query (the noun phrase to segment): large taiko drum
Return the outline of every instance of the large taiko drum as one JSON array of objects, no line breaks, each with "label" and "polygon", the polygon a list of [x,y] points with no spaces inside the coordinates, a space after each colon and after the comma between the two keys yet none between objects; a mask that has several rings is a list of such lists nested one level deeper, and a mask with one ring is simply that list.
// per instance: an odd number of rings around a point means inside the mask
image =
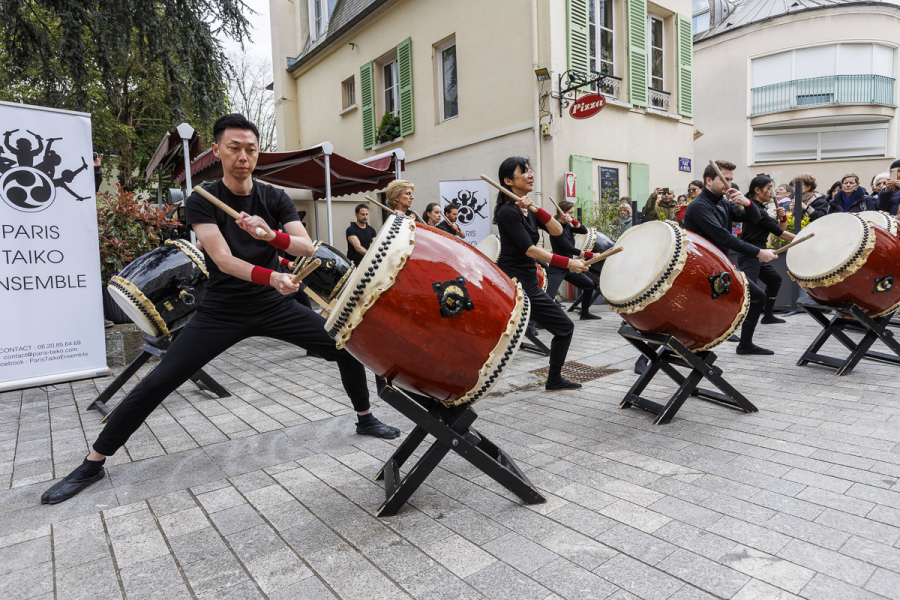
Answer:
[{"label": "large taiko drum", "polygon": [[293,272],[295,275],[301,271],[313,260],[320,259],[321,264],[304,278],[303,283],[321,297],[330,302],[340,294],[350,277],[354,267],[347,257],[337,249],[321,241],[315,241],[314,246],[314,253],[309,257],[303,257],[296,261]]},{"label": "large taiko drum", "polygon": [[345,348],[364,365],[399,388],[437,399],[449,405],[472,404],[489,392],[511,362],[521,342],[530,314],[529,304],[520,284],[514,283],[490,260],[460,239],[425,226],[417,226],[411,219],[390,215],[338,299],[325,327],[339,348]]},{"label": "large taiko drum", "polygon": [[888,231],[895,236],[900,236],[900,231],[898,231],[898,223],[896,219],[887,212],[881,211],[866,211],[858,213],[860,217],[877,225]]},{"label": "large taiko drum", "polygon": [[198,307],[204,295],[208,276],[203,255],[195,246],[184,240],[167,240],[165,244],[133,260],[116,276],[112,277],[108,287],[109,294],[134,323],[151,336],[168,336],[174,331],[185,325]]},{"label": "large taiko drum", "polygon": [[612,310],[620,314],[624,320],[636,330],[642,333],[672,335],[693,352],[697,352],[713,348],[730,337],[743,321],[749,305],[749,289],[743,274],[710,242],[670,221],[652,221],[627,229],[614,245],[624,250],[608,258],[599,280],[600,289]]},{"label": "large taiko drum", "polygon": [[[615,245],[615,241],[603,233],[592,227],[590,227],[587,234],[575,234],[574,239],[576,247],[584,252],[591,252],[598,254],[606,251],[610,249]],[[606,261],[605,259],[589,266],[589,272],[599,277]]]},{"label": "large taiko drum", "polygon": [[[475,245],[475,248],[496,264],[500,254],[501,245],[499,236],[496,234],[491,234]],[[549,282],[546,270],[541,264],[536,262],[536,274],[539,286],[542,290],[546,292]]]},{"label": "large taiko drum", "polygon": [[812,298],[824,305],[854,303],[870,316],[880,316],[900,307],[900,285],[895,285],[895,274],[900,275],[900,240],[881,227],[873,225],[860,215],[836,213],[818,219],[803,229],[800,236],[815,232],[814,237],[788,250],[786,264],[790,277],[801,285]]}]

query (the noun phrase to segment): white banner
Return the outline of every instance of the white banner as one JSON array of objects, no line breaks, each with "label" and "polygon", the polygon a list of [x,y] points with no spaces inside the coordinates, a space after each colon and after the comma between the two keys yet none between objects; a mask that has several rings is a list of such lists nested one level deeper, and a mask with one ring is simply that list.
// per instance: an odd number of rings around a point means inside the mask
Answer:
[{"label": "white banner", "polygon": [[460,207],[457,223],[465,234],[467,243],[475,245],[490,234],[490,224],[492,220],[490,194],[492,189],[489,184],[481,179],[475,180],[465,180],[439,181],[442,210],[447,204],[454,203]]},{"label": "white banner", "polygon": [[0,102],[0,267],[0,310],[4,324],[0,342],[0,391],[42,385],[107,374],[97,222],[92,159],[91,124],[89,114]]}]

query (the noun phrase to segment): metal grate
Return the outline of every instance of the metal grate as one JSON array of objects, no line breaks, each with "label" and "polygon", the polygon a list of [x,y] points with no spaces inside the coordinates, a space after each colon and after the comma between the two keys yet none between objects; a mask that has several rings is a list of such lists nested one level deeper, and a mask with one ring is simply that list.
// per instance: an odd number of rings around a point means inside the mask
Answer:
[{"label": "metal grate", "polygon": [[[621,369],[599,368],[592,367],[576,362],[566,362],[562,369],[562,376],[571,381],[579,383],[583,383],[610,375],[621,371]],[[547,377],[549,372],[549,366],[532,371],[532,373],[542,377]]]}]

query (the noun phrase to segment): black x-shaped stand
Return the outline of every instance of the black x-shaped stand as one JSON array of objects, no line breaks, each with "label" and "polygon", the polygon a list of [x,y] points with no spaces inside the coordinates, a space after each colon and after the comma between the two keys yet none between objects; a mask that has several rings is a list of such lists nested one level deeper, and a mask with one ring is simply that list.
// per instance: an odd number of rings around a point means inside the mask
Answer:
[{"label": "black x-shaped stand", "polygon": [[[153,337],[143,333],[142,337],[146,342],[140,346],[142,351],[104,391],[88,406],[87,410],[97,410],[105,417],[112,409],[105,404],[152,356],[163,357],[171,343],[181,330],[173,332],[170,338],[165,336]],[[220,398],[231,397],[230,393],[209,375],[201,369],[190,378],[201,390],[215,394]]]},{"label": "black x-shaped stand", "polygon": [[[669,423],[689,396],[695,396],[741,410],[747,413],[759,412],[757,408],[723,378],[721,369],[713,365],[717,357],[712,351],[692,352],[672,336],[639,333],[624,322],[618,333],[649,359],[649,365],[639,377],[620,404],[619,409],[635,406],[658,416],[653,423],[657,425]],[[660,370],[670,377],[679,387],[665,405],[639,396]],[[725,394],[719,393],[697,387],[704,377]],[[674,368],[680,366],[691,370],[686,377]]]},{"label": "black x-shaped stand", "polygon": [[[399,390],[389,385],[380,387],[379,395],[382,399],[416,424],[415,428],[401,444],[374,479],[384,480],[386,500],[377,511],[376,516],[392,516],[396,514],[446,455],[449,451],[453,451],[528,504],[546,503],[546,498],[536,490],[534,486],[509,457],[491,441],[471,427],[478,415],[469,407],[448,407],[438,401],[416,394]],[[436,440],[401,480],[400,468],[410,457],[429,434]]]},{"label": "black x-shaped stand", "polygon": [[[823,329],[803,354],[797,365],[802,366],[811,363],[837,368],[835,375],[840,376],[850,374],[857,364],[864,358],[879,360],[900,366],[900,343],[895,339],[893,331],[888,329],[896,310],[880,317],[870,317],[855,304],[849,303],[827,307],[814,304],[804,304],[800,305]],[[849,357],[842,359],[822,355],[818,352],[830,337],[833,337],[850,351]],[[895,356],[869,350],[876,340],[880,340],[894,352]],[[856,343],[846,335],[845,331],[865,332],[861,341]],[[836,311],[830,320],[825,313],[832,310]]]},{"label": "black x-shaped stand", "polygon": [[530,343],[522,342],[520,346],[521,349],[529,351],[546,356],[549,356],[550,352],[549,348],[542,342],[538,339],[536,333],[532,333],[529,329],[526,329],[525,336]]}]

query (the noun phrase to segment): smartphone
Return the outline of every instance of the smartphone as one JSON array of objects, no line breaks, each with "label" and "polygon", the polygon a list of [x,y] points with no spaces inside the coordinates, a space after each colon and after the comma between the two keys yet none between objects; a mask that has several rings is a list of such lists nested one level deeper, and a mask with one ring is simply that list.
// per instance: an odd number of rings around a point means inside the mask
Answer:
[{"label": "smartphone", "polygon": [[97,152],[93,152],[93,160],[96,160],[98,158],[98,154]]},{"label": "smartphone", "polygon": [[662,188],[662,192],[665,194],[668,194],[670,192],[669,188]]}]

